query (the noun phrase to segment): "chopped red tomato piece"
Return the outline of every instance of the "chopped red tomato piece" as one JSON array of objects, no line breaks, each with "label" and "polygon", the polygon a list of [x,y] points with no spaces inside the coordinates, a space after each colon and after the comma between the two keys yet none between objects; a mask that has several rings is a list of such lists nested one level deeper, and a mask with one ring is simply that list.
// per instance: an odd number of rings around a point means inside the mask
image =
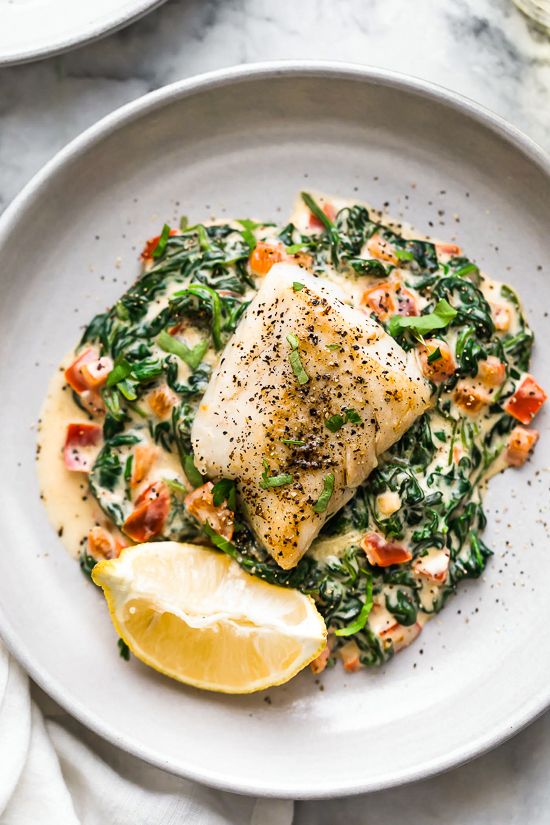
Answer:
[{"label": "chopped red tomato piece", "polygon": [[381,234],[377,232],[368,239],[367,244],[367,249],[370,255],[378,259],[392,264],[398,266],[399,260],[394,247],[391,243],[383,238]]},{"label": "chopped red tomato piece", "polygon": [[90,555],[97,559],[103,558],[110,559],[118,557],[121,551],[126,545],[107,530],[97,525],[90,529],[88,536],[88,551]]},{"label": "chopped red tomato piece", "polygon": [[329,660],[331,651],[328,643],[323,650],[310,664],[310,668],[313,673],[317,675],[324,671],[326,667]]},{"label": "chopped red tomato piece", "polygon": [[[328,217],[330,221],[334,221],[337,213],[336,208],[331,204],[327,202],[322,206],[322,210],[324,214]],[[310,212],[309,219],[309,228],[314,229],[321,229],[321,230],[325,228],[322,222],[317,216]]]},{"label": "chopped red tomato piece", "polygon": [[457,385],[454,394],[454,401],[459,406],[467,413],[471,415],[477,414],[485,405],[489,404],[491,400],[491,396],[481,384],[468,380],[461,380]]},{"label": "chopped red tomato piece", "polygon": [[542,406],[547,398],[547,395],[536,381],[533,376],[529,374],[525,374],[513,395],[506,402],[503,408],[507,413],[526,425],[530,423]]},{"label": "chopped red tomato piece", "polygon": [[369,307],[378,317],[382,321],[386,321],[393,315],[397,314],[398,307],[393,284],[385,282],[372,287],[364,292],[361,301],[361,303]]},{"label": "chopped red tomato piece", "polygon": [[134,447],[133,455],[131,477],[131,486],[136,487],[144,480],[155,462],[158,455],[158,448],[149,444],[139,444]]},{"label": "chopped red tomato piece", "polygon": [[507,306],[500,304],[495,304],[491,303],[490,305],[493,322],[496,330],[503,332],[509,330],[512,318],[511,311]]},{"label": "chopped red tomato piece", "polygon": [[187,511],[201,523],[208,523],[212,529],[225,538],[231,540],[233,535],[234,527],[234,513],[223,503],[218,506],[214,505],[212,492],[213,486],[212,482],[208,482],[194,490],[185,497],[184,502]]},{"label": "chopped red tomato piece", "polygon": [[508,466],[521,467],[526,461],[539,438],[539,434],[536,430],[518,426],[509,433],[505,455]]},{"label": "chopped red tomato piece", "polygon": [[249,258],[249,263],[251,271],[258,276],[266,276],[274,264],[282,261],[284,257],[283,251],[279,246],[258,242],[251,254]]},{"label": "chopped red tomato piece", "polygon": [[375,604],[373,607],[369,617],[369,626],[373,633],[379,637],[385,649],[392,647],[396,653],[416,639],[422,628],[418,622],[409,626],[405,626],[398,623],[392,613],[380,604]]},{"label": "chopped red tomato piece", "polygon": [[102,438],[102,430],[101,426],[90,423],[83,422],[81,423],[72,423],[67,426],[66,436],[63,453],[65,466],[69,471],[89,472],[97,454],[97,450]]},{"label": "chopped red tomato piece", "polygon": [[495,356],[488,356],[487,359],[483,360],[478,363],[478,376],[484,385],[490,387],[498,387],[503,383],[506,377],[506,365]]},{"label": "chopped red tomato piece", "polygon": [[[147,241],[141,254],[141,258],[145,261],[151,260],[153,256],[153,253],[158,245],[161,236],[159,235],[152,238]],[[169,238],[180,234],[179,230],[175,229],[171,229],[169,232]]]},{"label": "chopped red tomato piece", "polygon": [[361,668],[360,655],[360,650],[356,642],[352,640],[350,640],[341,647],[338,652],[343,664],[344,669],[348,672],[356,672]]},{"label": "chopped red tomato piece", "polygon": [[414,568],[415,572],[427,580],[437,584],[446,582],[450,561],[449,554],[443,550],[432,549],[424,556],[419,557],[414,564]]},{"label": "chopped red tomato piece", "polygon": [[111,359],[107,357],[99,357],[97,351],[93,348],[86,348],[72,363],[65,371],[65,378],[67,382],[78,394],[88,390],[95,391],[105,384],[108,376],[113,367]]},{"label": "chopped red tomato piece", "polygon": [[177,405],[178,399],[174,392],[166,385],[161,385],[154,389],[146,396],[146,400],[151,410],[157,418],[163,419],[171,414],[173,407]]},{"label": "chopped red tomato piece", "polygon": [[409,561],[412,557],[411,552],[405,547],[396,543],[388,542],[376,533],[370,532],[361,540],[361,546],[365,553],[370,564],[382,567],[403,563]]},{"label": "chopped red tomato piece", "polygon": [[133,511],[124,522],[123,531],[133,540],[139,543],[147,542],[161,533],[170,509],[170,494],[165,482],[159,481],[150,485],[136,500]]},{"label": "chopped red tomato piece", "polygon": [[456,256],[462,253],[461,247],[454,243],[448,243],[443,242],[435,244],[437,255],[443,255]]},{"label": "chopped red tomato piece", "polygon": [[452,354],[448,345],[443,341],[436,339],[426,339],[423,345],[419,347],[419,353],[423,372],[426,377],[435,383],[439,383],[444,381],[454,374],[456,370],[456,365]]}]

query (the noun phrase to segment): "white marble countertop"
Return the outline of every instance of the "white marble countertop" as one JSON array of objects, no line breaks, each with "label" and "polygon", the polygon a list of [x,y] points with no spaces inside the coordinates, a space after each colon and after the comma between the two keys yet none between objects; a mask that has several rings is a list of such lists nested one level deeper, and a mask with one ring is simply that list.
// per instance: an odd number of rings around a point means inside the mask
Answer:
[{"label": "white marble countertop", "polygon": [[[132,26],[104,40],[56,58],[0,71],[0,210],[5,206],[27,181],[66,142],[107,113],[142,94],[183,77],[232,64],[273,59],[306,58],[338,59],[393,69],[436,82],[471,97],[511,121],[550,150],[550,40],[532,30],[509,0],[171,0],[164,6]],[[319,803],[299,803],[296,807],[296,825],[332,825],[338,821],[353,825],[391,825],[405,821],[410,825],[539,825],[550,821],[550,718],[549,714],[498,750],[446,775],[403,788],[354,799]]]}]

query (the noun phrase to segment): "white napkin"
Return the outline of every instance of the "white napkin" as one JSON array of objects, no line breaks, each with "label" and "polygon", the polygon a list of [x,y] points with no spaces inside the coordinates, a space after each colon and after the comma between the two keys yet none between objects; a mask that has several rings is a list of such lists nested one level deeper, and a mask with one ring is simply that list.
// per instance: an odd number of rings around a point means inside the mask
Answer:
[{"label": "white napkin", "polygon": [[285,800],[256,799],[213,790],[158,770],[108,744],[79,724],[39,691],[35,690],[32,698],[28,679],[0,642],[0,825],[157,825],[290,825],[293,820],[293,803]]}]

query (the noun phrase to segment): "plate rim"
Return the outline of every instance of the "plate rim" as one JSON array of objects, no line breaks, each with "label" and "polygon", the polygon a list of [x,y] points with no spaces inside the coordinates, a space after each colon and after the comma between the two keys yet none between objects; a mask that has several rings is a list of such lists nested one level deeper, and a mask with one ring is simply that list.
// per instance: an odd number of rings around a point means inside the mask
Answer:
[{"label": "plate rim", "polygon": [[92,25],[85,33],[77,34],[67,38],[58,38],[48,45],[37,48],[25,48],[12,53],[0,53],[0,68],[24,64],[59,55],[79,47],[90,44],[118,31],[148,14],[166,2],[166,0],[134,0],[135,8],[126,10],[114,16],[111,20],[99,25]]},{"label": "plate rim", "polygon": [[[32,177],[0,217],[0,248],[6,242],[20,215],[42,193],[50,178],[68,162],[82,156],[99,141],[145,114],[150,114],[173,101],[231,84],[285,76],[330,78],[375,83],[411,92],[446,105],[471,118],[508,142],[537,165],[550,182],[550,155],[519,129],[481,105],[442,86],[401,73],[350,63],[335,61],[292,60],[255,63],[220,69],[175,82],[140,97],[105,116],[66,145]],[[485,753],[508,739],[539,717],[550,705],[550,685],[519,707],[503,726],[483,732],[474,740],[438,758],[384,775],[376,780],[353,780],[322,788],[309,784],[300,789],[278,785],[274,782],[250,783],[227,780],[222,773],[195,768],[188,760],[175,764],[154,750],[117,731],[85,707],[77,698],[66,694],[63,685],[36,664],[0,604],[0,634],[13,656],[34,681],[66,711],[99,736],[132,755],[158,768],[221,790],[258,796],[301,799],[332,798],[381,790],[424,779],[451,769]]]}]

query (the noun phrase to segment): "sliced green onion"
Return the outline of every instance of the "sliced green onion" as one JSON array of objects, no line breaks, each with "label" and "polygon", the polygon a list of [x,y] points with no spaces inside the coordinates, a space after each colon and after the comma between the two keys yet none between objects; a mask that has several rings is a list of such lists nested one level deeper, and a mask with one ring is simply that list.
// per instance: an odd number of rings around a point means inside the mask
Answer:
[{"label": "sliced green onion", "polygon": [[333,473],[330,473],[324,477],[323,484],[323,490],[317,501],[313,506],[313,510],[317,513],[322,513],[326,511],[334,490],[334,483],[335,479]]}]

